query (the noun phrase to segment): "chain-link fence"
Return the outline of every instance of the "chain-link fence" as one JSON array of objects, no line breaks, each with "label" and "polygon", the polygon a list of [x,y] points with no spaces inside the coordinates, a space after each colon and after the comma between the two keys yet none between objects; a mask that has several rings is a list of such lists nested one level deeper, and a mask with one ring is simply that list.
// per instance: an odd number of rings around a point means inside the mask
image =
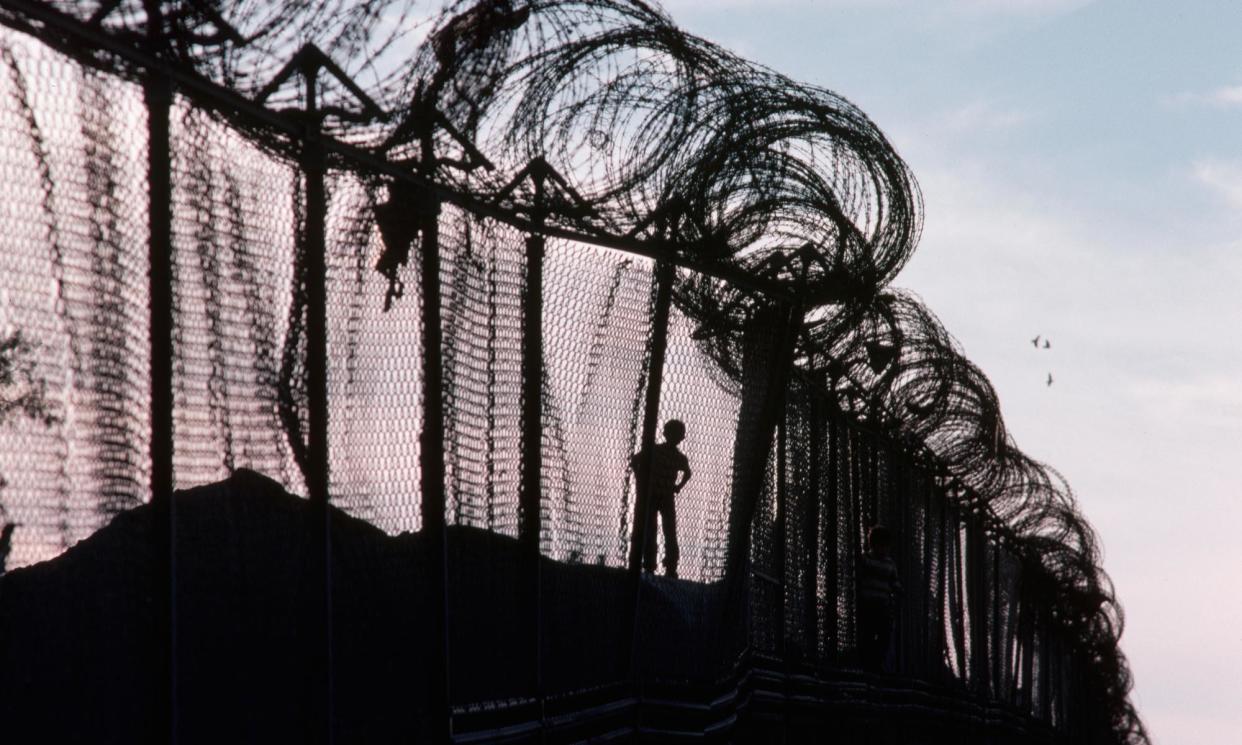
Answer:
[{"label": "chain-link fence", "polygon": [[[499,732],[519,721],[566,728],[586,710],[618,727],[663,732],[642,715],[644,691],[742,689],[749,668],[798,673],[826,684],[925,685],[999,712],[1070,738],[1084,715],[1082,656],[1064,636],[1045,571],[1015,546],[1005,524],[922,448],[859,416],[823,382],[832,361],[801,350],[804,319],[798,299],[747,291],[744,324],[724,342],[682,290],[724,280],[697,266],[543,226],[548,175],[534,169],[534,209],[524,214],[451,197],[367,154],[339,148],[316,166],[314,129],[295,117],[280,136],[256,137],[204,102],[207,88],[173,98],[170,110],[170,380],[152,379],[151,186],[144,87],[60,54],[28,35],[0,33],[0,168],[7,205],[0,217],[0,328],[6,340],[6,396],[22,402],[0,428],[0,519],[13,529],[5,582],[0,582],[3,632],[24,636],[41,620],[39,573],[103,562],[82,589],[105,593],[96,612],[110,622],[138,619],[116,637],[144,647],[142,675],[168,675],[172,732],[236,734],[195,700],[250,704],[270,686],[273,718],[316,712],[340,741],[369,741],[400,733]],[[891,601],[879,615],[868,604],[869,530],[880,524],[891,532]],[[172,441],[173,514],[160,513],[152,445]],[[264,655],[273,673],[231,682],[221,655]],[[673,500],[652,491],[674,451],[692,474]],[[47,696],[55,670],[0,700],[0,712]],[[162,428],[153,390],[172,389],[172,426]],[[703,708],[726,720],[745,708],[742,697]],[[379,273],[404,230],[410,257]],[[326,161],[324,206],[310,198]],[[394,184],[418,191],[416,202],[399,203]],[[684,423],[684,441],[667,433],[670,419]],[[663,560],[663,571],[643,572],[649,556]],[[10,648],[0,665],[27,659]],[[298,725],[315,738],[319,718]],[[327,355],[312,354],[318,333]]]}]

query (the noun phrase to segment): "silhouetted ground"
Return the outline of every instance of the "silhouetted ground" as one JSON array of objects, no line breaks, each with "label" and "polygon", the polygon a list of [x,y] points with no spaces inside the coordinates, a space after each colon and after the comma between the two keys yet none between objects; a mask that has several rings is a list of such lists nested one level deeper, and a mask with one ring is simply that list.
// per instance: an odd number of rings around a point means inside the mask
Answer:
[{"label": "silhouetted ground", "polygon": [[[227,481],[176,493],[175,670],[178,730],[184,742],[295,742],[313,739],[323,700],[324,610],[322,544],[313,507],[261,475],[242,469]],[[131,510],[54,560],[11,572],[0,579],[0,742],[137,742],[160,738],[158,708],[167,698],[166,596],[160,595],[164,550],[155,529],[167,515],[148,505]],[[408,742],[424,731],[429,681],[427,658],[439,643],[428,635],[427,543],[419,533],[390,537],[363,521],[331,509],[332,655],[337,742]],[[469,528],[448,530],[452,699],[458,703],[529,697],[535,692],[533,580],[515,539]],[[628,675],[633,587],[621,569],[545,561],[540,592],[543,599],[542,674],[544,692],[550,694],[616,682]],[[659,579],[643,583],[640,668],[648,675],[674,679],[701,677],[731,662],[745,630],[737,614],[724,614],[722,586]]]}]

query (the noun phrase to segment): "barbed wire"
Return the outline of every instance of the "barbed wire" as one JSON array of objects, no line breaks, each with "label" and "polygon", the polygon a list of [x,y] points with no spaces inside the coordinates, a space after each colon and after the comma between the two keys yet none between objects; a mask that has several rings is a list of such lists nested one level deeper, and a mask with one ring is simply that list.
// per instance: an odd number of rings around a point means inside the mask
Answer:
[{"label": "barbed wire", "polygon": [[[517,219],[539,218],[552,227],[643,242],[661,259],[733,268],[786,292],[806,319],[799,372],[841,411],[913,448],[924,450],[1036,569],[1055,620],[1070,634],[1088,680],[1092,721],[1116,742],[1147,743],[1147,735],[1129,699],[1132,677],[1118,643],[1125,619],[1100,560],[1098,541],[1058,472],[1022,453],[1006,429],[995,390],[930,310],[911,292],[886,289],[916,248],[922,225],[922,200],[913,174],[876,125],[852,103],[823,88],[800,84],[677,28],[663,9],[639,0],[460,0],[436,15],[414,0],[213,0],[52,2],[44,3],[157,56],[167,65],[218,83],[252,99],[260,96],[302,44],[313,43],[361,85],[380,113],[358,113],[357,93],[342,83],[327,84],[322,105],[331,115],[324,131],[391,164],[415,167],[443,191]],[[696,343],[718,366],[721,386],[740,386],[746,321],[778,299],[708,274],[681,272],[673,298],[696,327]],[[60,43],[82,62],[136,79],[149,72],[117,55]],[[226,108],[215,112],[259,141],[288,153],[293,143],[264,123]],[[305,108],[302,91],[293,85],[271,93],[272,108]],[[374,185],[384,179],[362,165],[341,160]],[[528,178],[537,167],[546,193]]]},{"label": "barbed wire", "polygon": [[852,301],[834,310],[809,330],[808,351],[829,360],[825,388],[840,409],[889,430],[896,439],[924,446],[970,497],[982,503],[1016,542],[1016,548],[1048,581],[1044,592],[1057,621],[1071,633],[1088,671],[1097,709],[1119,742],[1147,743],[1145,731],[1128,698],[1133,683],[1128,664],[1118,645],[1125,621],[1111,581],[1101,566],[1097,537],[1078,509],[1073,491],[1060,473],[1021,452],[1005,429],[997,397],[985,375],[966,359],[956,341],[912,292],[888,288],[869,299]]}]

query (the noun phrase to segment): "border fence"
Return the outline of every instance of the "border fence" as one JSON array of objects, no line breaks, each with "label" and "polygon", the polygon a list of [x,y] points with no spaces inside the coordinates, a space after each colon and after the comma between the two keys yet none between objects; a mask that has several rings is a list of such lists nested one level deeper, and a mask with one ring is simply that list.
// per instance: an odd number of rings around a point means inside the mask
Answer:
[{"label": "border fence", "polygon": [[[0,706],[14,721],[72,728],[75,704],[51,672],[12,668],[39,647],[22,618],[49,568],[95,551],[99,600],[81,600],[80,616],[138,607],[134,701],[109,707],[101,732],[142,722],[177,742],[239,735],[215,703],[264,708],[311,741],[569,741],[611,739],[887,737],[895,741],[1146,742],[1118,647],[1122,617],[1067,485],[1010,441],[989,383],[912,293],[885,288],[918,242],[920,200],[913,178],[874,125],[847,101],[749,64],[676,28],[659,9],[626,0],[461,3],[424,22],[403,3],[54,2],[0,1],[1,320],[8,370],[0,459],[2,521],[16,526],[0,594],[0,678],[12,683]],[[635,485],[648,477],[661,424],[682,419],[693,477],[677,498],[678,577],[645,575],[634,547],[664,538],[641,529]],[[891,648],[877,672],[861,652],[857,574],[869,527],[889,526],[901,590]],[[273,654],[292,677],[233,681],[214,655],[238,652],[243,636],[250,652]],[[424,37],[416,54],[398,55],[402,33]],[[273,621],[287,600],[297,633]],[[118,577],[143,577],[125,595]]]}]

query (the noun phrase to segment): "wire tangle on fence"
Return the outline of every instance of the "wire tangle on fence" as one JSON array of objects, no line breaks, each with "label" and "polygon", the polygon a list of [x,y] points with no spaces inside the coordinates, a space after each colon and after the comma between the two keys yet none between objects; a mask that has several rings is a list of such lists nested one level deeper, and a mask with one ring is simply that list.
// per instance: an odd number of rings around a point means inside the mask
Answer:
[{"label": "wire tangle on fence", "polygon": [[[305,88],[272,85],[293,53],[309,40],[344,73],[322,91],[323,133],[371,157],[364,161],[332,153],[332,165],[358,176],[349,213],[335,215],[353,247],[365,246],[381,185],[403,194],[375,161],[409,171],[460,211],[445,221],[444,240],[458,246],[449,275],[448,325],[487,324],[492,343],[516,338],[495,298],[507,272],[520,273],[520,229],[537,224],[679,265],[672,297],[694,346],[717,365],[709,371],[722,391],[738,393],[747,374],[748,328],[775,305],[793,306],[805,321],[796,343],[794,380],[833,410],[924,460],[963,505],[984,515],[990,533],[1014,553],[1086,664],[1093,715],[1116,742],[1148,742],[1129,697],[1131,675],[1118,645],[1124,617],[1101,563],[1097,541],[1060,474],[1021,452],[1006,429],[994,388],[914,293],[887,288],[917,246],[922,222],[921,197],[913,174],[875,124],[858,108],[829,90],[800,84],[679,29],[662,9],[639,0],[461,0],[432,16],[416,0],[54,1],[46,4],[161,59],[170,69],[196,75],[277,109],[306,109]],[[494,351],[453,348],[462,365],[451,385],[475,387],[487,410],[461,410],[447,424],[449,433],[485,431],[486,476],[461,493],[484,492],[516,476],[517,400],[505,400]],[[305,472],[302,307],[295,303],[287,320],[271,318],[247,295],[259,339],[283,323],[286,347],[258,349],[267,377],[281,381],[276,407],[289,443],[266,444],[281,469],[292,459]],[[620,324],[640,337],[648,277],[627,263],[593,280],[607,289],[597,327]],[[269,151],[296,158],[302,143],[266,120],[186,92],[197,104]],[[606,410],[627,423],[631,450],[643,385],[637,362]],[[148,71],[121,56],[62,43],[60,48],[87,64],[138,80]],[[208,183],[207,166],[186,161],[178,165],[204,185],[192,209],[204,214],[204,231],[217,219],[210,202],[233,186]],[[588,366],[578,382],[547,373],[549,390],[580,390],[581,409],[606,406],[589,396],[596,369]],[[452,504],[460,522],[496,527],[495,501]],[[652,350],[606,349],[601,329],[586,353],[594,366],[604,354],[648,356]],[[407,255],[388,259],[383,277],[392,287],[408,274]],[[342,331],[352,355],[365,335],[358,310]],[[374,289],[361,264],[337,266],[359,288]],[[566,471],[577,454],[549,447],[545,459]],[[574,426],[572,407],[551,411],[557,433]],[[589,557],[616,549],[579,540],[572,551]],[[298,296],[301,268],[272,283]],[[546,529],[584,532],[592,515]],[[453,478],[469,483],[475,463],[454,463]],[[216,374],[206,393],[224,397],[227,381]],[[478,209],[501,222],[485,229],[470,216]],[[238,270],[255,270],[243,250],[238,226]],[[29,29],[16,10],[3,17]]]}]

